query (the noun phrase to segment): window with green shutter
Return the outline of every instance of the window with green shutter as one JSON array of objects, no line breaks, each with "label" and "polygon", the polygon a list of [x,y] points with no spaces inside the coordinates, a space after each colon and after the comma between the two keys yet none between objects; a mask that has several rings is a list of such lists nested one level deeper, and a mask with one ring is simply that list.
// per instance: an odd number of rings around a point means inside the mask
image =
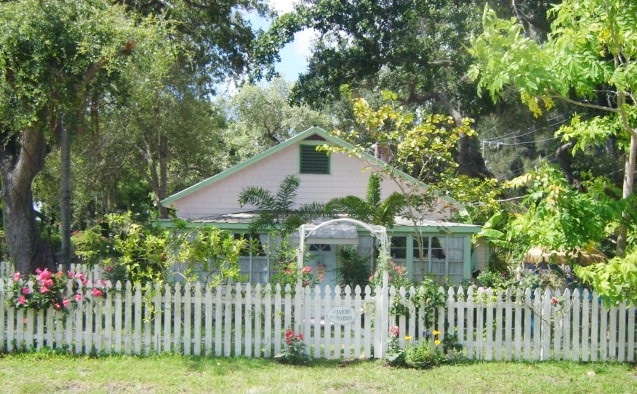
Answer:
[{"label": "window with green shutter", "polygon": [[330,166],[329,157],[325,151],[317,151],[315,145],[300,145],[300,173],[307,174],[330,174]]}]

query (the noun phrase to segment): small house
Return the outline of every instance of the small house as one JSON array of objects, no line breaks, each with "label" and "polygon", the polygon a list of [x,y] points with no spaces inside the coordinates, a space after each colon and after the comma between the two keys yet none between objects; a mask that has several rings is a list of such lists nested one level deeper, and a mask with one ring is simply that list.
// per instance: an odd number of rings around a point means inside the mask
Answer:
[{"label": "small house", "polygon": [[[275,192],[286,176],[293,174],[300,179],[296,204],[325,203],[334,198],[352,195],[365,198],[370,174],[379,174],[381,179],[381,199],[395,193],[427,193],[428,187],[412,177],[388,165],[383,159],[382,150],[370,148],[370,152],[357,152],[352,145],[318,127],[313,127],[245,161],[162,200],[163,205],[174,210],[177,218],[185,219],[192,225],[209,225],[238,234],[248,234],[250,223],[256,214],[253,207],[241,207],[238,202],[240,193],[246,188],[254,186]],[[387,229],[390,240],[390,252],[394,263],[404,266],[410,279],[420,281],[424,274],[455,283],[470,279],[473,269],[471,236],[480,230],[479,226],[461,223],[453,219],[467,217],[466,210],[459,204],[447,196],[437,196],[423,209],[396,217],[394,226]],[[344,263],[339,260],[339,248],[354,247],[362,255],[373,256],[375,243],[371,234],[364,228],[348,223],[339,223],[314,234],[302,242],[309,257],[304,263],[323,275],[325,284],[335,285],[339,266]],[[268,282],[273,274],[268,255],[258,254],[242,256],[241,271],[245,279],[253,283]],[[262,244],[270,243],[269,233],[256,234]],[[326,152],[316,146],[331,145],[340,149],[336,152]],[[299,244],[299,236],[290,240]]]}]

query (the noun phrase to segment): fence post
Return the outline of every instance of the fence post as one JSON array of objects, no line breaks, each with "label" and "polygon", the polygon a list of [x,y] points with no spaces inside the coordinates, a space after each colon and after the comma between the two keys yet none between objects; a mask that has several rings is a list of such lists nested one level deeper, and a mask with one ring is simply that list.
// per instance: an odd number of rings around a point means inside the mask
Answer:
[{"label": "fence post", "polygon": [[[385,346],[385,339],[388,335],[389,321],[389,286],[386,284],[375,289],[377,290],[381,290],[376,292],[376,309],[377,317],[376,321],[377,325],[375,329],[374,357],[380,359],[384,358]],[[386,270],[382,275],[387,275]]]}]

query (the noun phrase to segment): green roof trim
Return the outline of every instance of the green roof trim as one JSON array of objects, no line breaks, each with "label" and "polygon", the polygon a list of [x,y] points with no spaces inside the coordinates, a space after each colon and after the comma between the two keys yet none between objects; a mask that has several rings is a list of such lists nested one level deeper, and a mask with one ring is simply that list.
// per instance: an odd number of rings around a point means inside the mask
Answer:
[{"label": "green roof trim", "polygon": [[[355,146],[335,136],[330,135],[327,131],[319,127],[314,126],[260,153],[213,176],[195,184],[162,200],[160,204],[170,208],[170,204],[233,174],[285,149],[304,140],[313,135],[318,135],[326,141],[318,145],[329,144],[334,145],[350,152],[355,152],[364,160],[371,164],[379,167],[386,172],[397,176],[426,190],[430,187],[429,186],[366,152],[357,150]],[[444,195],[438,197],[458,209],[460,215],[464,217],[469,218],[466,208],[450,197]]]}]

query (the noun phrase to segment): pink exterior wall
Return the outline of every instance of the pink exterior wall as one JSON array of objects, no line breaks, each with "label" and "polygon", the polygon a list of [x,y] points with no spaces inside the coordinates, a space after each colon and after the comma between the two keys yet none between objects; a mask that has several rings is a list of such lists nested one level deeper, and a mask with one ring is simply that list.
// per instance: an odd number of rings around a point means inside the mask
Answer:
[{"label": "pink exterior wall", "polygon": [[[370,171],[367,163],[360,159],[343,154],[331,153],[330,164],[331,174],[299,174],[299,144],[294,144],[284,149],[209,185],[175,201],[169,206],[176,209],[177,217],[192,220],[251,210],[249,206],[241,208],[238,203],[238,197],[242,190],[251,186],[258,186],[275,193],[283,180],[288,175],[295,174],[301,179],[296,202],[300,204],[315,202],[326,202],[333,198],[355,195],[365,199]],[[395,181],[385,176],[381,188],[383,198],[400,189]],[[435,214],[428,217],[433,220],[448,216]]]}]

